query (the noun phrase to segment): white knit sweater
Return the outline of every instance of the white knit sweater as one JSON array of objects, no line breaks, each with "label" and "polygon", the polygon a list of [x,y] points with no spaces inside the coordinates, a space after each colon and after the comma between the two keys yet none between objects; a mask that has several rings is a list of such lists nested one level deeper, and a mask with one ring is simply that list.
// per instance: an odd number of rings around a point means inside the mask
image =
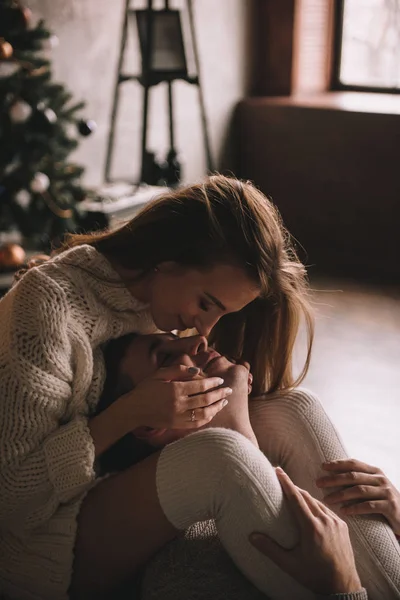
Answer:
[{"label": "white knit sweater", "polygon": [[156,329],[147,308],[133,298],[107,260],[91,246],[86,245],[71,249],[41,266],[28,271],[0,302],[0,592],[7,598],[51,600],[66,599],[72,571],[73,551],[77,527],[76,520],[84,494],[97,482],[94,467],[94,447],[87,423],[100,397],[105,376],[102,346],[107,341],[133,331],[148,333]]}]

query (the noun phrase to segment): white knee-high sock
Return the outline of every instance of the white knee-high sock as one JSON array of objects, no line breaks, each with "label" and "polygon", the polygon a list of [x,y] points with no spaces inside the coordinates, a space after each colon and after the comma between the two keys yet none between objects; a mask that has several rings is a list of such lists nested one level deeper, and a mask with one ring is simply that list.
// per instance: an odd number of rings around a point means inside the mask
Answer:
[{"label": "white knee-high sock", "polygon": [[185,529],[195,522],[214,518],[221,542],[237,566],[252,583],[273,600],[312,600],[315,596],[279,569],[252,546],[248,540],[249,534],[254,531],[265,532],[287,549],[297,544],[298,533],[285,501],[273,467],[258,448],[237,432],[221,428],[212,428],[192,434],[166,447],[161,453],[157,468],[157,489],[161,506],[167,518],[178,529]]},{"label": "white knee-high sock", "polygon": [[[278,394],[249,402],[251,422],[261,449],[274,466],[280,465],[297,485],[307,490],[315,497],[323,500],[323,491],[315,485],[315,480],[325,473],[321,466],[322,462],[349,457],[340,437],[316,396],[306,390],[296,389],[283,394]],[[347,521],[355,555],[357,567],[362,584],[367,590],[370,600],[394,600],[400,598],[400,547],[392,531],[383,518],[372,516],[343,517],[338,511],[339,516]]]}]

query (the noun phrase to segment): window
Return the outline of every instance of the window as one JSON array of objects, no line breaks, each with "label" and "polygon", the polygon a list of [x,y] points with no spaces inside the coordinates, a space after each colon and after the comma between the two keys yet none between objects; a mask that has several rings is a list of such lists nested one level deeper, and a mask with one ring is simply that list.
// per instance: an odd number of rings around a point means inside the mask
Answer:
[{"label": "window", "polygon": [[333,88],[338,89],[348,89],[374,91],[400,92],[400,0],[338,0],[337,5],[335,47],[335,58]]}]

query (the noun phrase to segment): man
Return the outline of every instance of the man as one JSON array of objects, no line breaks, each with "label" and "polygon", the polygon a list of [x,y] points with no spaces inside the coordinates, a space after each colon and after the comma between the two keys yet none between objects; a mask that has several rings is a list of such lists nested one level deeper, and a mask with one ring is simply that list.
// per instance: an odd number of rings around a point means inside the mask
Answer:
[{"label": "man", "polygon": [[[207,346],[207,340],[199,335],[180,339],[172,334],[155,334],[144,336],[133,334],[109,343],[106,353],[107,377],[103,395],[98,407],[99,412],[123,394],[128,392],[158,369],[178,364],[199,369],[198,377],[223,376],[224,386],[229,385],[233,391],[226,406],[207,424],[200,428],[223,427],[236,430],[258,447],[258,442],[250,420],[248,397],[251,391],[251,376],[248,365],[236,364]],[[322,590],[324,598],[337,589],[350,592],[348,598],[367,599],[366,592],[362,589],[355,565],[352,549],[346,525],[328,508],[292,483],[288,477],[278,471],[278,477],[301,532],[301,542],[293,551],[279,550],[278,545],[264,536],[253,538],[254,545],[305,586],[318,592]],[[117,471],[127,468],[157,450],[193,432],[193,428],[173,429],[158,429],[142,426],[126,436],[101,457],[101,468],[103,472]],[[317,542],[316,527],[320,534]]]}]

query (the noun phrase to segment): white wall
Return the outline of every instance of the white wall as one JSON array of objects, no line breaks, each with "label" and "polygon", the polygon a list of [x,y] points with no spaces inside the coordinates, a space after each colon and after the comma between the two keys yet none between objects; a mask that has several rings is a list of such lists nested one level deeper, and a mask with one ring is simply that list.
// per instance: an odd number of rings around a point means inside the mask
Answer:
[{"label": "white wall", "polygon": [[[102,182],[110,120],[111,106],[119,50],[124,0],[26,0],[26,4],[33,10],[35,18],[43,17],[60,40],[60,46],[53,51],[53,67],[55,78],[67,85],[76,99],[84,99],[87,103],[86,116],[94,119],[99,124],[96,134],[88,138],[81,138],[82,142],[74,158],[86,166],[86,184],[96,185]],[[193,0],[194,10],[203,84],[213,155],[219,165],[233,110],[238,100],[245,95],[248,78],[249,13],[253,2],[246,0]],[[196,86],[177,81],[174,85],[176,112],[176,130],[177,146],[184,162],[184,180],[189,181],[200,178],[205,173],[205,161]],[[137,83],[129,82],[123,85],[117,131],[117,141],[113,174],[121,178],[136,179],[139,174],[140,133],[142,90]],[[168,145],[166,111],[166,91],[162,84],[151,91],[149,134],[149,148],[165,154]],[[131,33],[130,68],[139,64],[138,50],[132,42],[135,36]],[[136,0],[133,6],[138,7],[144,2]],[[183,5],[172,1],[171,7]]]}]

